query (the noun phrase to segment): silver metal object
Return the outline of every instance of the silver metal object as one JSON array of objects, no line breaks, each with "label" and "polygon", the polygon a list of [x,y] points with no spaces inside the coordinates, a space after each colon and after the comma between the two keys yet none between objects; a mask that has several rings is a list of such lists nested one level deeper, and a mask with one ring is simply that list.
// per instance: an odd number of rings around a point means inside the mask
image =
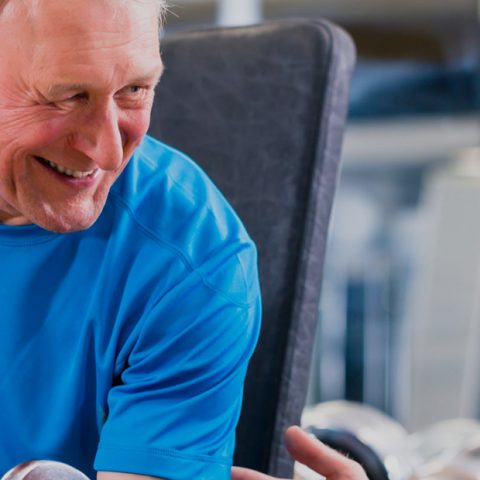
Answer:
[{"label": "silver metal object", "polygon": [[[371,480],[480,480],[480,422],[472,419],[458,418],[437,423],[416,433],[410,434],[397,422],[376,409],[358,403],[343,401],[333,401],[321,403],[305,410],[302,419],[302,427],[316,435],[319,439],[361,463]],[[298,466],[296,473],[298,479],[311,480],[321,478],[312,474],[302,467]]]}]

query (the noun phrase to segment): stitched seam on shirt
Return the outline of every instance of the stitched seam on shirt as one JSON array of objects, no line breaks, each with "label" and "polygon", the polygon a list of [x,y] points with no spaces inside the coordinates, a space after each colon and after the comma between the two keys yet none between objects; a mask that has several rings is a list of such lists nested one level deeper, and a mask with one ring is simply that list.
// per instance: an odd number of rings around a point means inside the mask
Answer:
[{"label": "stitched seam on shirt", "polygon": [[[109,196],[113,201],[118,202],[125,208],[130,217],[141,230],[149,237],[153,240],[168,248],[181,259],[182,262],[194,273],[198,275],[204,285],[221,296],[232,304],[244,308],[249,308],[255,303],[256,299],[254,298],[246,302],[234,300],[224,291],[219,289],[208,280],[204,276],[197,268],[193,266],[189,258],[185,256],[183,252],[174,245],[164,239],[156,232],[155,232],[144,225],[138,220],[133,210],[127,202],[115,192],[111,191]],[[241,262],[239,262],[244,276],[245,291],[248,287]]]},{"label": "stitched seam on shirt", "polygon": [[[166,149],[164,144],[161,145],[166,151],[170,150],[189,163],[200,172],[205,175],[206,175],[204,171],[187,155],[181,151],[171,146]],[[191,191],[186,189],[184,185],[166,171],[165,170],[165,175],[174,183],[176,187],[180,189],[191,201],[195,201],[195,195]],[[156,163],[150,159],[148,155],[141,155],[138,160],[145,161],[152,167],[156,167]],[[208,204],[205,204],[205,206],[209,212],[209,213],[213,215],[212,210]],[[222,195],[220,191],[218,192]]]},{"label": "stitched seam on shirt", "polygon": [[[195,202],[195,197],[190,190],[186,189],[183,184],[167,173],[166,174],[167,176],[177,188],[183,192],[191,201]],[[248,284],[246,272],[238,254],[235,254],[241,270],[243,278],[245,290],[248,290]],[[213,212],[209,205],[206,205],[206,208],[210,215],[214,216]],[[177,151],[177,153],[185,158],[190,161],[190,158],[181,152]],[[255,301],[253,300],[249,302],[246,305],[250,305]],[[215,288],[212,285],[211,288]]]},{"label": "stitched seam on shirt", "polygon": [[99,451],[104,450],[110,450],[132,452],[145,453],[152,454],[156,456],[166,456],[175,458],[179,458],[187,460],[192,460],[221,465],[226,466],[232,465],[230,461],[223,461],[213,458],[210,456],[198,454],[185,454],[173,449],[148,447],[149,448],[116,446],[112,444],[104,444],[99,447]]},{"label": "stitched seam on shirt", "polygon": [[41,239],[39,238],[36,240],[24,241],[19,239],[18,241],[12,240],[11,241],[7,240],[0,240],[0,246],[13,247],[11,246],[20,247],[28,247],[46,243],[53,241],[57,239],[57,237],[53,236],[50,237]]},{"label": "stitched seam on shirt", "polygon": [[[164,241],[163,242],[172,248],[181,256],[184,261],[192,270],[197,272],[205,285],[218,293],[233,303],[240,305],[250,306],[255,303],[255,298],[247,302],[233,302],[226,293],[220,290],[213,285],[201,274],[197,270],[191,263],[189,258],[185,256],[182,252],[168,242]],[[165,172],[166,175],[175,186],[177,188],[191,201],[195,201],[195,195],[174,177],[167,172]],[[169,149],[193,165],[199,172],[204,173],[200,167],[187,155],[183,152],[173,147],[162,144],[162,148],[166,151]],[[115,197],[120,200],[127,208],[138,225],[149,231],[148,227],[144,227],[137,218],[133,210],[127,202],[120,195],[115,193]],[[237,261],[238,261],[242,272],[245,290],[247,292],[249,284],[244,266],[240,260],[238,254],[236,254]],[[150,167],[155,167],[156,163],[150,159],[150,157],[146,155],[141,155],[138,161],[145,161]],[[205,206],[209,214],[213,216],[214,215],[212,210],[207,203]],[[156,232],[150,231],[159,241],[163,241]],[[222,195],[220,190],[218,194]]]}]

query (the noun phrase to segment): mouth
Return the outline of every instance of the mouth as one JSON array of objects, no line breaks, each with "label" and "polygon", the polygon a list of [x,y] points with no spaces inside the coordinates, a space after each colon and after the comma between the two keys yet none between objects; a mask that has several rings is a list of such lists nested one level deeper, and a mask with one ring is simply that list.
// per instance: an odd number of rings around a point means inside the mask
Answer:
[{"label": "mouth", "polygon": [[89,171],[82,171],[66,168],[40,156],[34,156],[34,158],[43,164],[51,168],[57,172],[67,177],[73,178],[80,179],[93,176],[98,169],[94,169]]}]

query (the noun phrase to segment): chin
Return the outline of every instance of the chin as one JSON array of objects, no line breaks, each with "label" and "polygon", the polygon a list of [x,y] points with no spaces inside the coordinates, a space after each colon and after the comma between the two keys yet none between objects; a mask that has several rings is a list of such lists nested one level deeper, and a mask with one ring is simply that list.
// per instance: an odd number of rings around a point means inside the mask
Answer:
[{"label": "chin", "polygon": [[87,229],[94,224],[102,212],[107,200],[109,189],[105,188],[98,191],[93,195],[80,196],[80,195],[70,198],[42,199],[37,196],[24,195],[18,205],[17,210],[21,212],[27,223],[34,224],[46,230],[61,234],[66,233],[70,233]]},{"label": "chin", "polygon": [[43,211],[43,215],[36,215],[31,218],[31,222],[46,230],[60,234],[71,233],[87,229],[95,223],[99,216],[103,208],[99,209],[94,211],[86,212],[85,211],[77,212],[74,209],[67,212],[55,212],[51,211],[47,213]]},{"label": "chin", "polygon": [[96,218],[90,222],[76,223],[65,223],[53,225],[49,228],[46,229],[56,233],[61,234],[71,233],[88,229],[96,222]]},{"label": "chin", "polygon": [[98,217],[88,220],[76,221],[62,220],[56,219],[51,221],[41,222],[34,222],[39,226],[44,229],[52,232],[62,234],[75,232],[88,229],[90,227],[94,224]]}]

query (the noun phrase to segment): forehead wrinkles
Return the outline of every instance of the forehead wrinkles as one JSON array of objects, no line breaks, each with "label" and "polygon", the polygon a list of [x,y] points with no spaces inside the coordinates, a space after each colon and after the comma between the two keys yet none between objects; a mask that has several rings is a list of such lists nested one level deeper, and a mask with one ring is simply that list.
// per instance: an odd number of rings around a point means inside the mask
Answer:
[{"label": "forehead wrinkles", "polygon": [[[26,28],[31,36],[28,42],[38,54],[43,50],[43,54],[54,56],[58,54],[73,54],[96,49],[97,53],[101,55],[102,50],[110,50],[112,54],[115,49],[119,50],[130,45],[138,45],[146,50],[150,50],[158,48],[156,33],[156,21],[151,14],[153,5],[152,0],[143,1],[141,7],[137,0],[95,0],[85,1],[88,5],[83,9],[77,9],[77,14],[72,14],[71,6],[78,0],[8,0],[8,4],[16,4],[16,17],[17,23],[23,21],[27,23]],[[18,8],[22,2],[24,15],[18,18]]]},{"label": "forehead wrinkles", "polygon": [[32,27],[39,36],[61,37],[67,35],[88,35],[92,33],[122,34],[126,36],[146,28],[151,21],[148,8],[131,8],[136,4],[130,0],[94,0],[89,2],[89,6],[72,11],[71,5],[77,1],[47,0],[34,0],[28,14]]},{"label": "forehead wrinkles", "polygon": [[[51,76],[66,72],[67,66],[72,76],[78,69],[89,64],[99,67],[104,64],[106,69],[103,73],[125,70],[142,69],[144,65],[157,62],[159,58],[157,27],[152,0],[85,0],[86,8],[73,15],[67,8],[77,0],[7,0],[4,12],[0,17],[0,38],[5,48],[0,45],[0,66],[4,57],[9,63],[11,71],[12,58],[17,77],[25,82],[30,82],[47,73]],[[132,8],[122,8],[122,4],[130,4]],[[118,8],[108,9],[114,3]],[[57,16],[61,17],[61,22],[56,21]]]},{"label": "forehead wrinkles", "polygon": [[[145,5],[152,4],[156,7],[156,11],[159,25],[161,26],[167,9],[167,5],[165,0],[118,0],[118,3],[122,3],[124,4],[129,1],[133,1]],[[3,12],[3,11],[7,4],[11,4],[15,3],[25,2],[25,0],[0,0],[0,16]],[[28,14],[31,10],[30,6],[37,0],[27,0],[26,9]]]}]

